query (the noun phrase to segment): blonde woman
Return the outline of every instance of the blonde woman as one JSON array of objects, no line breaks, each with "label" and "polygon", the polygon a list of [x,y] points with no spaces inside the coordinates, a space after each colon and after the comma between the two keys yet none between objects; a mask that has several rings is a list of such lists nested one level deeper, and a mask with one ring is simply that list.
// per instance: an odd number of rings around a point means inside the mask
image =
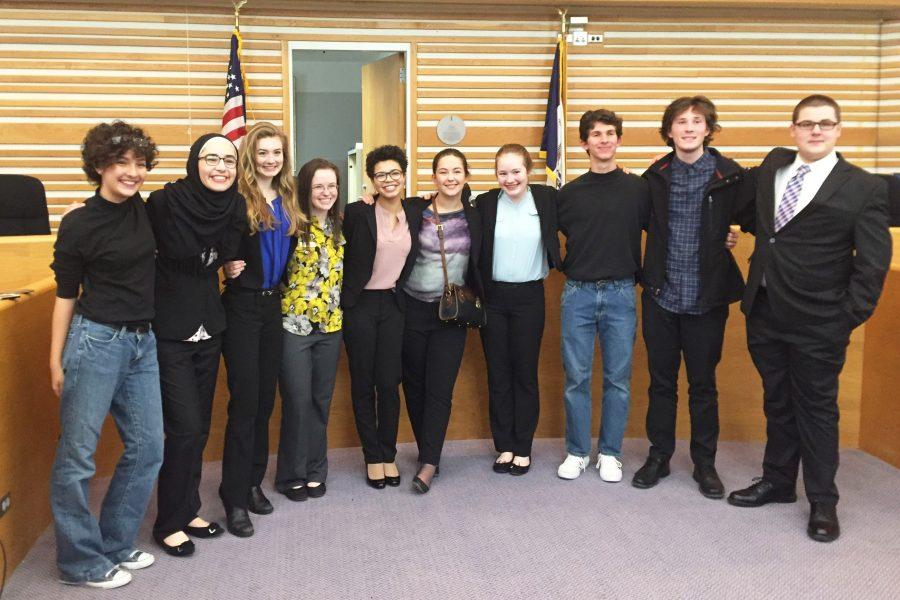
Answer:
[{"label": "blonde woman", "polygon": [[297,205],[294,180],[291,171],[288,140],[283,132],[268,122],[259,122],[249,129],[239,154],[239,190],[247,202],[247,220],[236,259],[225,264],[226,289],[222,296],[228,320],[223,345],[230,396],[222,468],[222,481],[219,492],[226,509],[228,530],[242,538],[253,535],[253,528],[248,513],[269,514],[274,510],[261,488],[269,456],[268,425],[273,406],[282,349],[281,304],[280,288],[287,263],[297,244],[297,233],[306,221]]}]

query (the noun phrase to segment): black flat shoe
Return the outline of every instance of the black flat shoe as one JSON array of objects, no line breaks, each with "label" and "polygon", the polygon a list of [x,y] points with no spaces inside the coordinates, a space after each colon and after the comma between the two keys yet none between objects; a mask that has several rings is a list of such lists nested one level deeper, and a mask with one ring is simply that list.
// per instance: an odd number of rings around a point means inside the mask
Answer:
[{"label": "black flat shoe", "polygon": [[840,534],[840,528],[835,506],[812,502],[807,532],[809,537],[815,541],[824,542],[831,542],[837,539]]},{"label": "black flat shoe", "polygon": [[412,486],[415,491],[420,494],[426,494],[430,490],[430,486],[417,476],[415,476],[412,481]]},{"label": "black flat shoe", "polygon": [[289,500],[296,502],[300,502],[305,501],[309,498],[309,492],[308,488],[304,485],[303,486],[292,488],[285,489],[283,493]]},{"label": "black flat shoe", "polygon": [[493,472],[500,474],[504,474],[509,473],[513,464],[511,459],[509,462],[502,462],[494,461],[492,468]]},{"label": "black flat shoe", "polygon": [[725,489],[713,465],[701,465],[699,464],[694,466],[693,475],[693,479],[698,483],[698,487],[700,491],[705,497],[713,499],[720,499],[724,497]]},{"label": "black flat shoe", "polygon": [[226,507],[226,525],[229,532],[234,535],[240,537],[251,537],[254,533],[254,529],[247,510],[248,509],[236,507]]},{"label": "black flat shoe", "polygon": [[511,463],[509,473],[514,476],[518,476],[525,475],[530,469],[531,464],[529,456],[529,461],[528,465],[522,466]]},{"label": "black flat shoe", "polygon": [[217,537],[224,533],[225,529],[219,524],[215,522],[210,522],[207,526],[201,527],[188,526],[184,527],[184,532],[192,537],[205,539]]},{"label": "black flat shoe", "polygon": [[309,498],[319,498],[323,497],[326,493],[326,483],[322,483],[317,486],[306,486],[307,492]]},{"label": "black flat shoe", "polygon": [[154,539],[156,542],[168,555],[176,557],[186,557],[192,555],[195,550],[195,545],[190,539],[176,546],[167,545],[164,541],[164,537],[159,537],[154,534]]},{"label": "black flat shoe", "polygon": [[264,494],[260,486],[254,486],[250,488],[248,496],[248,510],[253,513],[263,515],[271,514],[274,510],[274,508],[269,500]]},{"label": "black flat shoe", "polygon": [[660,479],[670,474],[669,464],[668,460],[655,456],[649,456],[642,467],[635,473],[632,479],[632,485],[637,488],[642,489],[647,489],[656,486]]},{"label": "black flat shoe", "polygon": [[770,503],[791,503],[796,502],[797,498],[795,490],[786,488],[779,488],[773,483],[764,479],[760,479],[747,488],[734,491],[729,495],[727,500],[730,505],[741,507],[758,507]]}]

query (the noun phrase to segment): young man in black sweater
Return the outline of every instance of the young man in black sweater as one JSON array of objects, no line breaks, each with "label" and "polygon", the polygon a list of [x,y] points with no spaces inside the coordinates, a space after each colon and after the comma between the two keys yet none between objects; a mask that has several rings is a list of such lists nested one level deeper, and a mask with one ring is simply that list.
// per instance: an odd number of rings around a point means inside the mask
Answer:
[{"label": "young man in black sweater", "polygon": [[581,143],[590,160],[590,170],[563,187],[558,194],[558,226],[566,237],[566,254],[562,267],[567,279],[562,296],[561,321],[562,352],[566,378],[565,391],[567,456],[557,471],[562,479],[576,479],[590,462],[591,440],[591,386],[594,340],[598,334],[603,360],[604,381],[597,467],[603,480],[616,483],[622,479],[621,445],[628,416],[633,345],[636,331],[635,282],[639,276],[641,232],[649,220],[649,192],[645,181],[618,168],[615,158],[622,136],[622,120],[611,111],[601,109],[585,112],[578,127]]}]

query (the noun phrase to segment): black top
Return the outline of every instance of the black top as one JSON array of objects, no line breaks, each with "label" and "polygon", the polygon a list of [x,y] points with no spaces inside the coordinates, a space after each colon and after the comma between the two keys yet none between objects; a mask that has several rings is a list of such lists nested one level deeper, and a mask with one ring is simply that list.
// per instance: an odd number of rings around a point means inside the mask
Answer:
[{"label": "black top", "polygon": [[[528,184],[532,195],[539,218],[542,241],[547,253],[548,265],[552,268],[559,268],[561,263],[557,230],[557,189],[548,186],[537,184]],[[483,232],[480,271],[486,279],[492,274],[493,266],[493,257],[498,203],[501,192],[500,188],[495,188],[477,197],[477,206],[482,222]]]},{"label": "black top", "polygon": [[155,241],[141,196],[137,194],[121,203],[112,203],[96,194],[85,201],[85,207],[72,212],[61,221],[55,246],[52,267],[57,281],[57,296],[61,298],[77,298],[75,311],[93,321],[104,323],[130,323],[150,321],[154,315],[154,261]]},{"label": "black top", "polygon": [[156,316],[153,325],[158,337],[171,340],[184,340],[194,335],[202,324],[209,335],[214,335],[222,332],[226,327],[225,312],[220,299],[218,269],[226,261],[236,256],[242,233],[246,225],[246,206],[242,195],[233,205],[230,222],[226,222],[219,231],[218,240],[195,256],[184,258],[173,257],[166,241],[169,237],[164,232],[174,230],[173,222],[178,219],[170,210],[168,194],[164,188],[151,193],[147,202],[147,213],[159,244],[156,266]]},{"label": "black top", "polygon": [[[377,226],[374,204],[368,205],[363,202],[354,202],[347,205],[343,217],[342,229],[346,244],[344,250],[344,270],[341,294],[341,307],[346,308],[353,307],[357,302],[362,291],[371,278],[377,249]],[[418,236],[412,233],[420,228],[421,214],[412,199],[405,199],[402,204],[411,238],[411,248],[394,288],[395,292],[402,289],[415,262],[418,251]],[[399,309],[404,310],[404,294],[394,293]]]},{"label": "black top", "polygon": [[566,236],[566,253],[561,269],[569,279],[585,281],[639,277],[641,253],[641,231],[646,228],[649,217],[649,193],[646,183],[638,176],[617,169],[607,173],[586,172],[561,188],[557,196],[559,230]]}]

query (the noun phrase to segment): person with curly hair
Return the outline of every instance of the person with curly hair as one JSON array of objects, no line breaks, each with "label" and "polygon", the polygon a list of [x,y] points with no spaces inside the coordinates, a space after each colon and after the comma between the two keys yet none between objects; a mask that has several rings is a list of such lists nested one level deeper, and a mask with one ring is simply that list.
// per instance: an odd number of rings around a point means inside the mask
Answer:
[{"label": "person with curly hair", "polygon": [[227,371],[230,396],[222,468],[222,481],[219,492],[230,516],[237,509],[243,528],[231,523],[233,533],[251,535],[253,530],[247,511],[257,514],[270,514],[274,508],[261,489],[269,457],[269,419],[274,406],[276,386],[282,351],[281,294],[280,287],[287,263],[297,244],[297,233],[305,221],[297,203],[287,136],[269,122],[258,122],[249,129],[239,152],[238,188],[247,202],[247,217],[236,260],[225,263],[226,289],[222,296],[227,324],[223,339],[223,355]]},{"label": "person with curly hair", "polygon": [[326,493],[327,463],[327,426],[340,351],[342,332],[341,288],[344,271],[344,243],[339,199],[339,176],[337,167],[326,159],[314,158],[302,166],[297,177],[297,198],[305,220],[300,229],[300,239],[288,263],[286,281],[282,296],[283,353],[279,382],[282,401],[282,416],[276,473],[276,489],[292,501],[320,498]]},{"label": "person with curly hair", "polygon": [[[157,245],[139,191],[158,154],[156,144],[140,129],[121,121],[96,125],[87,133],[82,145],[82,167],[89,181],[98,186],[96,193],[60,222],[52,266],[58,286],[52,318],[50,359],[51,387],[60,398],[60,435],[51,477],[51,502],[57,542],[57,561],[62,583],[100,588],[116,588],[131,582],[131,571],[152,565],[154,556],[133,547],[163,456],[163,427],[156,339],[150,323],[154,316],[154,257]],[[124,446],[97,520],[88,507],[88,483],[95,471],[94,454],[106,415],[111,413]]]}]

